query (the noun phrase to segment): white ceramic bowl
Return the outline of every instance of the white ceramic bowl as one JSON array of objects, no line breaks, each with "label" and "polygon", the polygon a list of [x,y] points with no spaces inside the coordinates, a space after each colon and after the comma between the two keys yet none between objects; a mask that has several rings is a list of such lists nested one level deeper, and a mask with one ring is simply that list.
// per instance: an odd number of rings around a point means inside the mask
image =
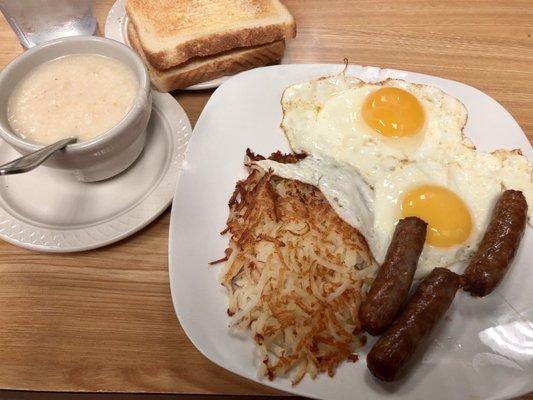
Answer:
[{"label": "white ceramic bowl", "polygon": [[27,73],[38,65],[61,56],[73,54],[96,54],[110,57],[120,61],[132,69],[139,82],[139,88],[132,107],[123,119],[111,129],[93,139],[70,145],[63,151],[56,153],[46,161],[45,165],[54,168],[69,170],[81,181],[92,182],[109,178],[128,168],[139,156],[144,146],[146,137],[146,129],[150,115],[152,101],[149,75],[142,61],[132,49],[114,40],[91,36],[79,36],[59,39],[47,42],[26,51],[11,62],[0,74],[0,136],[21,154],[27,154],[43,147],[42,145],[26,140],[15,134],[8,123],[7,112],[7,105],[10,94],[18,83]]}]

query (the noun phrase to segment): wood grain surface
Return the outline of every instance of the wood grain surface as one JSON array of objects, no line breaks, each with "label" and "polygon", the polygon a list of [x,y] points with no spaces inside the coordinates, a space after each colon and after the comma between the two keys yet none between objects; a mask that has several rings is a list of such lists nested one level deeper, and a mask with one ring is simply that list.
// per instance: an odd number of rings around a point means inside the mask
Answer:
[{"label": "wood grain surface", "polygon": [[[167,245],[170,214],[168,210],[147,228],[120,243],[90,252],[62,255],[35,253],[0,241],[0,388],[59,391],[163,392],[210,394],[274,394],[278,392],[240,378],[214,365],[197,351],[182,331],[172,309],[167,272]],[[298,37],[288,43],[285,62],[341,62],[347,56],[351,63],[396,68],[431,74],[464,82],[490,94],[511,112],[531,140],[533,136],[533,6],[532,1],[422,1],[286,0],[298,24]],[[0,67],[5,66],[22,50],[6,21],[0,18]],[[212,91],[174,93],[194,124]],[[101,31],[112,1],[94,1]],[[523,398],[533,400],[533,394]]]}]

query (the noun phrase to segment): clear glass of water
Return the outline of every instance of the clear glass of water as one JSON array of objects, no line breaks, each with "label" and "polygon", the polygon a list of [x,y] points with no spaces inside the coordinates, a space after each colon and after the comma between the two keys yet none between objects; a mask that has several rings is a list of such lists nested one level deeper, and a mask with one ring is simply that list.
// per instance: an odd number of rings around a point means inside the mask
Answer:
[{"label": "clear glass of water", "polygon": [[97,28],[97,23],[93,13],[92,0],[0,0],[0,10],[17,35],[22,45],[26,48],[32,47],[42,42],[66,36],[87,35],[95,35]]}]

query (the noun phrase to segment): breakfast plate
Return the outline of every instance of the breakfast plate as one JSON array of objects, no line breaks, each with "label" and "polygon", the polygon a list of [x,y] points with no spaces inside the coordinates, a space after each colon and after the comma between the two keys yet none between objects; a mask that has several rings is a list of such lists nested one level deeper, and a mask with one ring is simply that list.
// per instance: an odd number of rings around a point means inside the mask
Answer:
[{"label": "breakfast plate", "polygon": [[[121,42],[130,46],[127,33],[128,16],[126,15],[125,6],[125,0],[117,0],[111,8],[108,14],[105,25],[105,37]],[[208,81],[199,83],[181,90],[203,90],[217,88],[224,82],[230,78],[230,76],[225,76]]]},{"label": "breakfast plate", "polygon": [[[140,157],[124,172],[108,180],[91,183],[80,183],[71,173],[42,166],[25,174],[0,176],[0,238],[18,246],[34,250],[52,252],[70,252],[88,250],[107,245],[127,237],[150,223],[167,208],[171,201],[191,132],[190,123],[183,109],[170,95],[153,92],[153,107],[147,131],[146,145]],[[0,165],[20,155],[5,142],[0,143]]]},{"label": "breakfast plate", "polygon": [[[417,360],[407,377],[393,384],[384,384],[374,379],[366,369],[366,355],[373,339],[361,350],[359,362],[342,364],[332,379],[324,373],[313,380],[307,377],[294,387],[287,376],[270,381],[257,375],[258,357],[253,341],[245,334],[236,334],[228,330],[227,297],[218,279],[222,266],[209,266],[209,262],[220,258],[227,246],[228,237],[218,234],[225,228],[228,215],[228,202],[237,181],[248,175],[242,161],[247,147],[264,156],[278,150],[287,153],[290,149],[280,126],[281,116],[280,99],[284,89],[293,84],[308,81],[319,76],[339,74],[344,65],[319,65],[284,65],[260,68],[241,73],[225,82],[211,97],[196,125],[173,202],[169,246],[169,272],[173,304],[182,327],[199,351],[215,363],[241,376],[284,391],[315,398],[334,399],[359,398],[371,399],[400,398],[421,398],[444,399],[456,398],[503,399],[533,391],[533,293],[529,287],[533,272],[529,267],[533,261],[533,230],[528,225],[518,254],[506,278],[493,294],[483,299],[474,299],[463,292],[459,292],[444,320],[432,334],[425,354]],[[436,86],[460,100],[469,111],[465,133],[482,152],[500,148],[520,148],[529,159],[533,159],[533,150],[519,125],[501,105],[485,94],[465,84],[422,74],[371,67],[349,66],[346,73],[370,82],[394,78]]]}]

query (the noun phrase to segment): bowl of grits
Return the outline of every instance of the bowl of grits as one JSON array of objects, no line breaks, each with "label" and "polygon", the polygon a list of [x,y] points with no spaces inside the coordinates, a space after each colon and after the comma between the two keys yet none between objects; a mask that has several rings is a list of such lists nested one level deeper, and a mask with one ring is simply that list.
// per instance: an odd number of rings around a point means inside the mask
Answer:
[{"label": "bowl of grits", "polygon": [[59,39],[47,42],[26,51],[10,63],[0,74],[0,137],[24,155],[67,137],[77,137],[77,142],[56,153],[45,162],[45,166],[71,171],[80,181],[91,182],[107,179],[127,169],[141,154],[146,138],[146,129],[151,111],[151,99],[150,81],[146,68],[135,52],[121,43],[106,38],[78,36]]}]

